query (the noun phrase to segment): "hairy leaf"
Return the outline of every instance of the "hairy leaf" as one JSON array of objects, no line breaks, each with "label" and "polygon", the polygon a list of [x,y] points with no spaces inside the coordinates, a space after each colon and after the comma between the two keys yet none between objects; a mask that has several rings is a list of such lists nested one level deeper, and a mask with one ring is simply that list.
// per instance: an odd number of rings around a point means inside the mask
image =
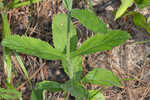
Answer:
[{"label": "hairy leaf", "polygon": [[118,9],[116,13],[115,20],[122,16],[124,14],[128,7],[129,7],[133,4],[134,0],[121,0],[121,5],[119,9]]},{"label": "hairy leaf", "polygon": [[71,13],[72,17],[73,17],[77,19],[85,26],[90,30],[97,33],[106,33],[107,32],[107,28],[106,24],[103,23],[96,15],[93,11],[87,9],[83,10],[78,9],[74,9],[71,11],[72,15]]},{"label": "hairy leaf", "polygon": [[98,85],[111,86],[116,86],[120,87],[123,85],[119,82],[121,81],[117,78],[119,77],[117,77],[110,71],[106,69],[100,68],[95,68],[95,69],[89,72],[88,73],[82,80],[84,83],[89,83]]},{"label": "hairy leaf", "polygon": [[100,51],[110,50],[114,47],[124,43],[125,41],[126,40],[130,38],[129,32],[128,34],[126,31],[116,30],[109,30],[107,34],[97,34],[94,36],[90,38],[84,42],[83,43],[79,49],[72,53],[73,58],[75,56],[89,54],[94,53]]},{"label": "hairy leaf", "polygon": [[44,90],[49,90],[47,91],[53,92],[62,91],[61,86],[61,84],[53,81],[44,81],[40,82],[36,84],[36,88]]},{"label": "hairy leaf", "polygon": [[91,90],[89,91],[90,97],[88,100],[105,100],[105,98],[103,94],[97,90]]},{"label": "hairy leaf", "polygon": [[[55,16],[53,20],[52,26],[53,34],[53,40],[55,48],[62,52],[63,52],[66,46],[67,40],[67,15],[65,14],[59,14]],[[72,22],[70,24],[70,34],[69,32],[71,39],[71,48],[73,51],[76,47],[77,43],[77,35],[76,30]]]},{"label": "hairy leaf", "polygon": [[78,82],[74,80],[70,80],[65,83],[66,84],[61,85],[61,86],[63,90],[68,92],[73,96],[83,99],[84,98],[88,98],[88,91],[82,87],[82,85]]},{"label": "hairy leaf", "polygon": [[62,62],[64,70],[70,78],[70,79],[74,78],[80,80],[80,79],[82,72],[82,58],[78,56],[73,58],[72,58],[68,61],[65,59],[62,60]]},{"label": "hairy leaf", "polygon": [[50,60],[61,59],[63,56],[62,52],[61,54],[57,49],[52,48],[52,46],[51,46],[46,42],[42,41],[39,39],[37,39],[29,37],[23,36],[21,37],[17,35],[12,35],[14,36],[9,36],[5,38],[2,42],[2,45],[11,49],[16,50],[16,52],[18,52],[31,55]]}]

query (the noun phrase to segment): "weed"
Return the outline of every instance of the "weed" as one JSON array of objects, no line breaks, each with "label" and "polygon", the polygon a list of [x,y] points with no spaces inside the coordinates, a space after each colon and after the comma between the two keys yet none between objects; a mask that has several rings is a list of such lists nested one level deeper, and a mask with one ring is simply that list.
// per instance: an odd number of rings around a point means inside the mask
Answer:
[{"label": "weed", "polygon": [[[91,54],[95,53],[99,51],[111,50],[114,47],[123,44],[126,40],[130,38],[130,36],[128,32],[119,30],[111,30],[107,29],[106,25],[98,18],[92,10],[88,9],[72,9],[72,0],[64,0],[63,2],[65,6],[68,11],[67,14],[61,13],[56,15],[53,19],[52,27],[54,48],[52,46],[45,42],[38,39],[33,38],[25,36],[14,35],[10,35],[4,38],[2,42],[2,46],[6,48],[8,48],[15,51],[16,52],[27,54],[34,56],[35,56],[49,60],[61,60],[65,73],[68,75],[70,80],[64,83],[60,83],[52,81],[43,81],[36,84],[36,86],[32,92],[31,99],[32,100],[41,100],[44,98],[43,95],[43,91],[46,90],[53,92],[61,91],[65,91],[65,93],[69,93],[73,96],[76,97],[76,100],[81,100],[85,99],[92,100],[103,100],[105,99],[103,95],[100,91],[96,90],[88,90],[83,87],[84,84],[88,83],[107,86],[115,86],[122,87],[122,85],[119,78],[115,76],[112,72],[106,69],[101,68],[97,68],[89,72],[83,77],[82,74],[82,61],[81,56],[84,55]],[[72,17],[78,19],[80,22],[82,24],[92,31],[96,34],[85,41],[84,41],[80,48],[77,48],[77,41],[78,43],[77,33],[74,25],[73,24],[71,19]],[[11,3],[11,7],[17,7],[20,5],[19,4],[16,6],[12,4]]]},{"label": "weed", "polygon": [[115,20],[122,16],[132,15],[133,17],[133,21],[136,26],[143,28],[149,33],[150,33],[150,20],[149,22],[150,17],[148,18],[145,17],[145,16],[138,12],[134,11],[127,11],[127,8],[133,5],[134,4],[135,4],[137,8],[141,9],[148,6],[149,4],[150,6],[150,0],[122,0],[121,6],[120,7],[117,11],[116,13]]}]

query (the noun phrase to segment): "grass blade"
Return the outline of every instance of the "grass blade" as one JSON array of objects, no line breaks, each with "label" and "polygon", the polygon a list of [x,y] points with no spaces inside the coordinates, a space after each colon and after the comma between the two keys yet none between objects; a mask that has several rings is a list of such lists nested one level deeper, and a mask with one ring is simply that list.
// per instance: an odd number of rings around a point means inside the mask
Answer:
[{"label": "grass blade", "polygon": [[[11,74],[12,68],[11,57],[11,53],[10,49],[6,48],[7,47],[2,47],[3,49],[3,59],[5,72],[7,73],[7,82],[10,83],[11,81]],[[1,13],[2,21],[2,28],[3,26],[2,31],[3,31],[2,38],[4,39],[6,37],[11,35],[10,27],[8,22],[7,15],[3,12]]]},{"label": "grass blade", "polygon": [[27,80],[29,81],[29,78],[28,73],[22,61],[20,56],[15,52],[14,53],[20,66],[24,73]]}]

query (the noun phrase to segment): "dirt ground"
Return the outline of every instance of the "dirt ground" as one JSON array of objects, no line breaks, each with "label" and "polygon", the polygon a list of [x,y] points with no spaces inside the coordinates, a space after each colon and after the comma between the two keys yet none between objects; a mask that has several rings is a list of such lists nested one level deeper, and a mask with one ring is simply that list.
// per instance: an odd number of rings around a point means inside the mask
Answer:
[{"label": "dirt ground", "polygon": [[[144,43],[137,43],[140,41],[150,40],[150,35],[144,29],[137,27],[133,24],[132,17],[130,16],[121,18],[116,21],[114,19],[113,11],[116,10],[120,3],[116,0],[112,4],[105,8],[104,6],[108,0],[93,0],[93,5],[94,9],[97,14],[107,25],[111,29],[120,29],[128,31],[132,37],[129,41],[128,39],[125,44],[114,48],[110,51],[101,52],[83,57],[83,67],[88,71],[96,67],[109,69],[115,73],[118,77],[125,78],[130,78],[135,80],[129,80],[123,82],[124,86],[123,88],[113,87],[108,87],[104,89],[103,93],[107,100],[150,100],[150,42]],[[44,1],[34,5],[33,10],[32,22],[31,26],[27,32],[26,31],[29,24],[30,10],[28,6],[15,9],[8,11],[8,17],[11,28],[12,34],[24,35],[25,33],[29,36],[41,39],[48,42],[53,46],[52,39],[52,31],[51,27],[52,19],[56,14],[62,12],[66,12],[61,0],[44,0]],[[28,71],[30,79],[31,79],[33,87],[35,86],[35,83],[44,80],[53,80],[59,82],[64,82],[69,78],[65,74],[61,65],[61,61],[49,61],[26,55],[20,54],[25,65]],[[31,91],[26,81],[24,76],[21,71],[15,57],[12,53],[13,71],[13,75],[12,84],[19,90],[23,93],[23,100],[30,100]],[[94,34],[88,30],[82,25],[76,25],[79,38],[79,45],[90,36]],[[3,68],[2,55],[1,44],[0,46],[0,86],[5,88],[5,81],[6,79]],[[61,92],[56,93],[52,93],[46,92],[46,100],[63,100],[63,93]],[[85,3],[86,0],[74,0],[73,7],[82,9],[88,7]],[[137,11],[142,12],[146,16],[150,16],[150,7],[149,7],[141,11],[137,9]],[[103,87],[92,85],[87,84],[86,88],[98,89]],[[70,97],[70,100],[74,100],[74,98]],[[1,26],[1,19],[0,24]]]}]

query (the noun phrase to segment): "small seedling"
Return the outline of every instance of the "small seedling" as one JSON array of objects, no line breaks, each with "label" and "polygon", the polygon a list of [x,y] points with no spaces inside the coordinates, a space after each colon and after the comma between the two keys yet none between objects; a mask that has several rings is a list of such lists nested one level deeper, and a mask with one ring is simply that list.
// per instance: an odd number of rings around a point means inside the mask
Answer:
[{"label": "small seedling", "polygon": [[148,17],[148,20],[145,16],[138,12],[134,11],[127,11],[128,7],[133,6],[131,5],[135,4],[137,8],[141,9],[148,6],[149,4],[150,6],[150,0],[122,0],[121,6],[120,7],[117,11],[116,13],[115,20],[122,16],[131,15],[133,16],[133,21],[136,26],[143,28],[149,33],[150,33],[150,22]]},{"label": "small seedling", "polygon": [[[32,90],[31,100],[42,100],[43,98],[43,90],[47,90],[51,92],[65,91],[65,93],[69,93],[70,94],[76,98],[76,100],[84,100],[82,99],[91,100],[106,100],[101,92],[102,91],[94,90],[88,90],[84,88],[84,84],[88,83],[92,84],[108,86],[113,86],[122,87],[122,85],[119,78],[116,76],[110,71],[106,69],[101,68],[97,68],[89,72],[84,76],[82,76],[82,61],[81,56],[89,54],[92,54],[100,51],[111,50],[113,47],[118,46],[122,44],[127,40],[131,37],[130,36],[128,32],[119,30],[111,30],[107,29],[106,24],[105,24],[98,18],[94,12],[88,9],[72,9],[72,0],[63,0],[64,4],[67,10],[68,10],[67,14],[61,13],[57,14],[53,19],[52,26],[53,38],[54,48],[46,42],[31,37],[15,35],[10,35],[4,38],[1,45],[17,52],[26,54],[39,57],[44,59],[51,60],[61,60],[65,73],[69,76],[69,80],[68,81],[64,83],[60,83],[52,81],[44,81],[37,83],[33,91]],[[77,47],[77,43],[78,41],[76,29],[72,21],[72,17],[75,18],[80,21],[80,23],[87,27],[87,28],[95,33],[96,34],[85,41],[83,43],[78,49]]]},{"label": "small seedling", "polygon": [[119,9],[118,9],[116,13],[115,20],[122,16],[127,10],[128,8],[134,4],[135,4],[137,8],[141,9],[149,5],[150,5],[150,0],[121,0],[121,5]]}]

